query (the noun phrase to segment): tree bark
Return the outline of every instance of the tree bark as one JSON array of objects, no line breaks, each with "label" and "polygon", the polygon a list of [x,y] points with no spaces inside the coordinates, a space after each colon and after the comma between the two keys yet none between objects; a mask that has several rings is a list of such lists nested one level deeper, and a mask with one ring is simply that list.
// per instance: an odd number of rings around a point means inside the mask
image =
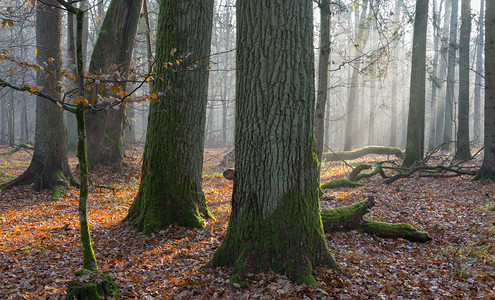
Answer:
[{"label": "tree bark", "polygon": [[207,266],[232,266],[235,270],[230,282],[242,282],[247,274],[267,270],[287,274],[292,280],[313,286],[317,284],[313,276],[314,268],[319,266],[338,267],[329,251],[322,227],[318,197],[319,192],[318,185],[317,160],[313,135],[315,89],[314,84],[313,22],[312,2],[303,0],[290,0],[281,5],[273,1],[238,0],[236,6],[237,20],[236,77],[236,129],[235,133],[236,167],[232,201],[232,210],[225,239]]},{"label": "tree bark", "polygon": [[[143,0],[112,0],[108,8],[93,51],[89,69],[89,73],[96,76],[103,75],[111,75],[111,80],[116,80],[118,86],[125,90],[126,84],[122,81],[127,79],[137,31]],[[88,159],[90,170],[99,164],[115,167],[120,167],[124,156],[123,147],[123,129],[126,110],[123,103],[118,110],[112,109],[100,111],[92,111],[86,114]],[[96,100],[96,95],[121,97],[121,95],[110,93],[94,85],[88,98],[92,102],[98,104],[99,100]]]},{"label": "tree bark", "polygon": [[[213,0],[202,1],[184,0],[160,0],[156,51],[157,59],[156,70],[157,76],[152,83],[152,93],[163,94],[151,102],[143,161],[141,181],[138,193],[129,210],[126,220],[144,233],[156,232],[174,222],[181,226],[204,228],[206,218],[213,218],[207,207],[202,188],[202,169],[208,78],[207,70],[211,45],[211,36],[213,12]],[[181,59],[182,56],[183,61],[171,67],[165,68],[163,64]],[[198,64],[193,70],[186,68]]]},{"label": "tree bark", "polygon": [[432,66],[432,74],[430,75],[431,87],[431,97],[429,113],[429,124],[428,147],[429,150],[433,150],[436,145],[436,117],[437,119],[436,110],[437,96],[438,90],[440,86],[438,74],[438,64],[440,56],[439,46],[440,44],[440,18],[442,10],[440,4],[440,9],[437,9],[437,0],[433,0],[433,36],[434,54]]},{"label": "tree bark", "polygon": [[469,73],[470,71],[470,47],[471,21],[471,11],[470,0],[462,0],[461,5],[461,25],[459,51],[459,82],[458,105],[458,117],[456,147],[455,159],[464,160],[471,158],[469,132],[469,117],[470,113],[469,109],[470,95],[469,91],[470,87]]},{"label": "tree bark", "polygon": [[412,165],[414,162],[423,160],[424,150],[425,104],[425,84],[426,62],[426,38],[428,15],[428,0],[416,0],[416,13],[414,27],[412,58],[412,64],[410,82],[410,97],[408,119],[407,129],[406,150],[403,165],[407,167]]},{"label": "tree bark", "polygon": [[492,117],[495,115],[495,17],[495,2],[491,1],[486,1],[486,12],[485,51],[485,100],[484,113],[485,117],[484,122],[484,156],[482,165],[475,179],[483,179],[490,178],[495,180],[495,118]]}]

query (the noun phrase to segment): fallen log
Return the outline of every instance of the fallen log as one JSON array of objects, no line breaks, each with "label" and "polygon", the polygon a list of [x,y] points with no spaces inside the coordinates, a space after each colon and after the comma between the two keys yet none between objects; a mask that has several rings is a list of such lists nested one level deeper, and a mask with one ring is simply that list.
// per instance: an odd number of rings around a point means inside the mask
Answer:
[{"label": "fallen log", "polygon": [[371,177],[379,173],[382,177],[386,178],[386,176],[383,172],[381,163],[378,163],[374,170],[369,172],[361,173],[364,170],[371,169],[372,166],[368,164],[360,164],[354,168],[354,169],[346,178],[336,179],[327,183],[321,184],[320,189],[331,189],[341,187],[351,187],[362,186],[363,184],[356,182],[362,179]]},{"label": "fallen log", "polygon": [[367,220],[363,220],[363,216],[368,213],[375,204],[373,195],[362,201],[348,206],[346,206],[322,211],[321,216],[324,229],[326,233],[341,231],[345,231],[358,230],[382,238],[400,238],[415,242],[423,243],[431,240],[432,239],[427,232],[419,231],[409,224],[399,223],[390,223]]},{"label": "fallen log", "polygon": [[28,144],[22,143],[15,145],[12,149],[4,153],[1,153],[0,155],[5,155],[9,156],[12,155],[21,149],[23,149],[34,150],[34,146]]},{"label": "fallen log", "polygon": [[332,161],[351,160],[359,158],[366,155],[372,154],[389,155],[393,155],[400,159],[404,158],[404,152],[399,148],[394,147],[374,146],[368,146],[362,148],[351,151],[330,152],[324,153],[322,157],[322,161]]}]

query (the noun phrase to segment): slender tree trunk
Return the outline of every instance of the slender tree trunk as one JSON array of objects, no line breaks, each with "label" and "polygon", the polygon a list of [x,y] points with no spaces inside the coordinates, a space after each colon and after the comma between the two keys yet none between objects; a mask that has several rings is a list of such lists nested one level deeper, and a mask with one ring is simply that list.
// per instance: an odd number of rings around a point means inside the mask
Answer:
[{"label": "slender tree trunk", "polygon": [[410,97],[407,128],[406,150],[403,165],[407,167],[423,159],[424,149],[425,103],[425,84],[426,62],[426,38],[428,15],[428,0],[416,0],[416,13],[414,25],[413,47],[412,58],[412,65],[410,83]]},{"label": "slender tree trunk", "polygon": [[[207,99],[208,75],[207,69],[209,62],[208,56],[210,52],[213,11],[213,0],[204,1],[184,0],[160,0],[156,49],[157,59],[156,69],[157,77],[152,84],[152,92],[159,94],[163,93],[158,100],[151,102],[143,161],[141,181],[138,193],[129,210],[126,220],[145,233],[155,232],[173,223],[184,226],[204,228],[206,218],[213,218],[208,209],[202,189],[202,175],[205,119]],[[190,57],[173,66],[174,71],[164,67],[164,62],[174,62],[190,53]],[[194,71],[186,68],[198,64]],[[171,88],[174,92],[167,92]]]},{"label": "slender tree trunk", "polygon": [[[389,146],[394,147],[397,145],[397,125],[398,127],[397,117],[398,113],[397,104],[398,101],[397,96],[399,70],[398,65],[400,49],[400,39],[397,40],[395,44],[393,61],[392,65],[393,79],[392,83],[391,106],[391,112],[390,135],[390,139]],[[399,23],[402,3],[402,0],[398,0],[395,2],[394,17],[394,21]],[[399,25],[395,25],[398,27],[395,29],[397,33],[399,29]]]},{"label": "slender tree trunk", "polygon": [[[447,63],[448,57],[447,53],[449,48],[448,45],[448,37],[449,39],[452,0],[445,0],[445,13],[443,21],[442,29],[442,33],[440,55],[440,62],[438,74],[438,78],[440,87],[439,89],[439,93],[446,94],[446,83]],[[445,100],[441,101],[440,100],[436,102],[436,122],[435,129],[436,131],[435,136],[436,140],[435,144],[439,145],[443,143],[444,130],[445,110]]]},{"label": "slender tree trunk", "polygon": [[453,122],[453,117],[454,99],[455,95],[454,91],[455,81],[456,57],[457,48],[458,12],[458,0],[452,0],[452,7],[450,25],[450,30],[448,54],[447,79],[446,95],[445,100],[444,130],[443,135],[443,141],[444,145],[442,149],[447,150],[451,149]]},{"label": "slender tree trunk", "polygon": [[314,106],[314,66],[312,14],[312,2],[304,0],[284,1],[284,6],[272,1],[238,0],[237,4],[236,97],[236,131],[235,135],[236,165],[231,214],[225,239],[210,262],[210,266],[233,266],[235,272],[230,282],[242,282],[247,274],[264,270],[271,270],[287,274],[292,280],[310,285],[317,285],[312,273],[317,266],[337,267],[329,251],[322,227],[318,196],[317,160],[313,136]]},{"label": "slender tree trunk", "polygon": [[481,96],[481,91],[483,76],[483,66],[484,36],[484,6],[485,0],[480,0],[480,10],[477,41],[476,62],[475,89],[474,87],[474,112],[473,116],[474,120],[474,126],[473,130],[474,134],[473,138],[476,145],[480,145],[482,134],[481,121],[482,123]]},{"label": "slender tree trunk", "polygon": [[469,134],[469,117],[470,111],[469,107],[470,95],[469,91],[470,87],[469,77],[470,67],[470,49],[471,19],[471,11],[470,0],[462,0],[461,5],[461,17],[462,21],[460,33],[459,62],[459,85],[458,118],[457,130],[456,149],[456,153],[455,158],[462,160],[467,159],[471,157]]},{"label": "slender tree trunk", "polygon": [[435,146],[436,138],[436,129],[435,124],[437,116],[436,111],[437,94],[439,86],[438,67],[439,56],[440,54],[439,47],[440,41],[439,36],[441,8],[438,11],[437,6],[437,0],[433,0],[433,34],[434,54],[432,66],[431,85],[431,98],[429,112],[429,126],[428,145],[428,149],[432,150]]},{"label": "slender tree trunk", "polygon": [[480,169],[477,177],[482,179],[487,178],[495,179],[495,118],[492,117],[495,116],[495,17],[495,1],[487,1],[486,6],[485,41],[485,100],[484,113],[485,117],[484,122],[484,154],[483,163]]},{"label": "slender tree trunk", "polygon": [[328,93],[328,66],[330,55],[330,20],[331,16],[330,5],[330,0],[323,0],[319,3],[320,13],[320,41],[318,73],[318,86],[315,111],[315,128],[316,148],[318,160],[321,161],[323,150],[325,119],[325,111]]},{"label": "slender tree trunk", "polygon": [[[112,76],[112,80],[119,81],[126,80],[129,69],[143,0],[129,0],[125,1],[117,0],[112,0],[109,6],[93,51],[89,69],[90,74],[98,75],[119,73]],[[86,115],[87,142],[89,167],[93,168],[98,164],[119,167],[122,162],[124,154],[123,149],[123,129],[126,110],[124,103],[118,110],[112,109],[97,112],[92,111]],[[96,100],[96,93],[120,98],[119,93],[109,93],[94,85],[88,98],[98,104],[99,100]],[[125,91],[126,86],[125,82],[115,84]]]},{"label": "slender tree trunk", "polygon": [[[357,104],[359,100],[358,79],[359,78],[360,60],[358,60],[354,64],[353,62],[351,84],[348,100],[347,115],[345,134],[345,140],[344,151],[350,151],[356,144],[355,140],[358,130],[358,123]],[[361,11],[353,43],[352,51],[356,57],[356,55],[360,55],[366,46],[369,34],[369,27],[367,23],[368,0],[363,0]]]},{"label": "slender tree trunk", "polygon": [[[75,34],[75,28],[74,24],[75,18],[74,14],[71,12],[67,12],[67,41],[68,61],[67,65],[69,70],[71,69],[75,70],[76,62]],[[73,151],[77,149],[78,138],[77,135],[77,123],[76,119],[75,114],[66,111],[67,140],[68,146],[68,150]]]}]

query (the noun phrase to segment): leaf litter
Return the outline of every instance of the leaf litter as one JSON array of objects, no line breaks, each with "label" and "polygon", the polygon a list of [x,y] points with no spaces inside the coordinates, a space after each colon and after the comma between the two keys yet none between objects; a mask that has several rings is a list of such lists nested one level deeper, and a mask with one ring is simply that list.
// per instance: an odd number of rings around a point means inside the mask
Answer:
[{"label": "leaf litter", "polygon": [[[203,230],[183,228],[172,225],[156,234],[145,236],[120,221],[125,217],[139,186],[141,159],[140,151],[128,152],[125,167],[116,172],[100,167],[90,173],[91,184],[88,212],[93,244],[100,270],[113,276],[121,290],[123,299],[387,299],[429,298],[434,299],[464,298],[481,299],[495,299],[495,184],[491,182],[472,182],[458,177],[437,179],[416,177],[399,180],[389,185],[383,185],[378,177],[368,179],[363,187],[328,190],[321,202],[322,209],[348,205],[373,194],[377,204],[367,216],[379,221],[408,223],[421,230],[428,231],[433,238],[431,242],[419,244],[403,240],[382,239],[358,232],[345,232],[326,234],[330,250],[349,278],[331,269],[320,268],[316,277],[319,285],[314,288],[291,283],[286,276],[269,271],[252,275],[248,280],[248,288],[242,288],[228,283],[231,270],[227,268],[200,269],[211,257],[223,239],[228,223],[232,182],[225,180],[215,167],[228,151],[224,149],[206,149],[203,188],[209,208],[218,220],[208,222]],[[16,187],[0,193],[0,299],[62,299],[75,270],[81,267],[81,251],[77,213],[78,189],[65,190],[60,201],[52,202],[50,191],[34,192],[28,187]],[[25,150],[8,157],[0,156],[0,182],[4,182],[22,173],[31,160],[31,151]],[[333,163],[323,169],[322,181],[345,177],[348,168],[340,163]],[[76,158],[72,156],[69,161],[75,172]],[[373,156],[375,160],[383,157]]]}]

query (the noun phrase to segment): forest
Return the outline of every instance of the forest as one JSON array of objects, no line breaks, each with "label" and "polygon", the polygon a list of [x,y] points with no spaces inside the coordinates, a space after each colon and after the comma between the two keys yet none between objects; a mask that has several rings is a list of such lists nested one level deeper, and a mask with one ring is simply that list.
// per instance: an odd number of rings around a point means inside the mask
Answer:
[{"label": "forest", "polygon": [[495,299],[495,10],[493,0],[174,0],[0,0],[0,299]]}]

